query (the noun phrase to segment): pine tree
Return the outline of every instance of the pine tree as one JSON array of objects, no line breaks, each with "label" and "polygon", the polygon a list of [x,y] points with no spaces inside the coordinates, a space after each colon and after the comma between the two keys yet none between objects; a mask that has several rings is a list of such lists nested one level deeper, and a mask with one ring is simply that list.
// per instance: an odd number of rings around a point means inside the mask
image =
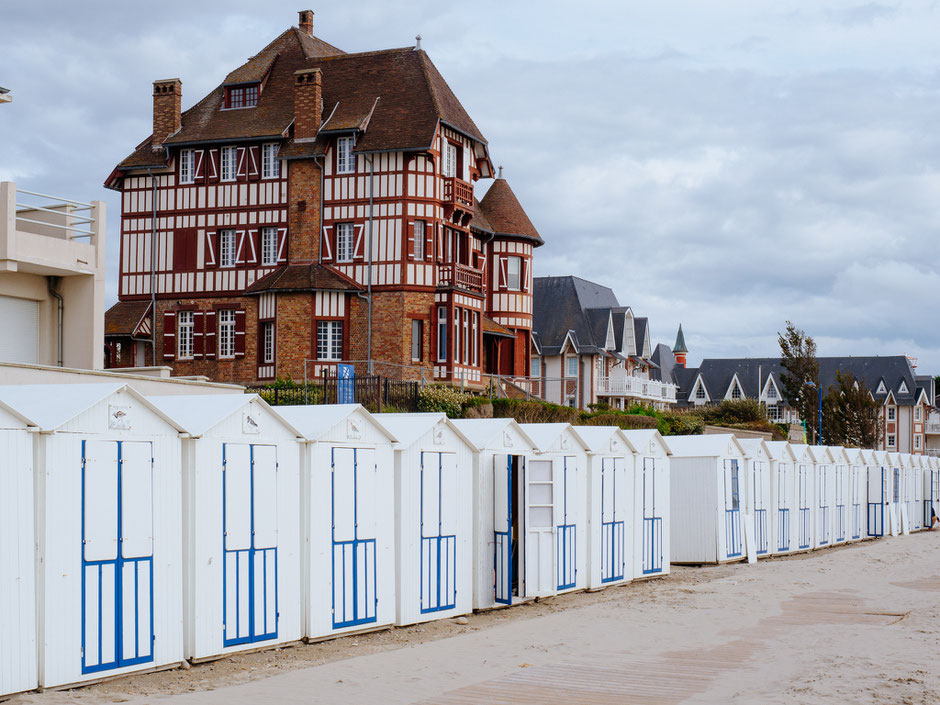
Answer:
[{"label": "pine tree", "polygon": [[[802,330],[796,328],[791,321],[786,321],[786,330],[784,334],[778,333],[778,341],[781,352],[781,365],[784,370],[780,379],[783,393],[791,405],[796,408],[801,418],[812,431],[813,438],[818,444],[818,420],[817,413],[818,399],[817,394],[822,393],[819,381],[819,366],[816,356],[816,346],[814,340]],[[815,390],[808,385],[811,383],[816,386]]]}]

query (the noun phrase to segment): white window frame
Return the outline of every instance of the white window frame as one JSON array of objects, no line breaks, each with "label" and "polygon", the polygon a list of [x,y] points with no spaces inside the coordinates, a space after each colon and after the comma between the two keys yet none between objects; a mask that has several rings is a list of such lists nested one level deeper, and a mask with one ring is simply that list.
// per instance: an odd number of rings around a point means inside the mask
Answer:
[{"label": "white window frame", "polygon": [[[522,258],[518,256],[510,256],[506,258],[506,279],[507,289],[514,291],[522,291]],[[516,272],[512,271],[514,263],[516,266]]]},{"label": "white window frame", "polygon": [[234,309],[220,309],[217,313],[217,339],[218,355],[219,359],[234,359],[235,355],[236,319],[236,313]]},{"label": "white window frame", "polygon": [[530,377],[541,377],[541,358],[537,357],[532,357],[530,360]]},{"label": "white window frame", "polygon": [[234,146],[226,146],[221,148],[220,153],[220,180],[224,182],[235,181],[237,176],[237,148]]},{"label": "white window frame", "polygon": [[353,149],[355,142],[353,137],[339,137],[336,142],[337,156],[336,162],[337,174],[350,174],[355,173],[355,156],[353,153]]},{"label": "white window frame", "polygon": [[776,400],[778,398],[777,391],[774,385],[770,384],[768,387],[766,397],[768,399],[772,399]]},{"label": "white window frame", "polygon": [[479,358],[478,351],[478,342],[479,338],[478,333],[479,312],[473,312],[471,325],[472,335],[472,364],[477,367]]},{"label": "white window frame", "polygon": [[425,257],[426,225],[425,221],[421,220],[415,220],[413,228],[413,242],[414,260],[419,261],[423,261]]},{"label": "white window frame", "polygon": [[317,321],[317,359],[324,361],[338,361],[342,360],[342,345],[343,321],[339,320]]},{"label": "white window frame", "polygon": [[231,229],[220,230],[219,245],[219,266],[223,268],[231,268],[236,266],[237,256],[237,234],[235,230]]},{"label": "white window frame", "polygon": [[922,415],[921,408],[920,406],[916,406],[914,409],[914,421],[921,421],[922,419]]},{"label": "white window frame", "polygon": [[470,347],[471,341],[469,337],[470,327],[469,318],[470,320],[470,313],[468,309],[463,309],[463,330],[462,334],[464,343],[463,348],[463,354],[462,358],[464,364],[469,364],[470,360]]},{"label": "white window frame", "polygon": [[742,398],[743,394],[739,386],[736,382],[731,391],[730,398],[733,400],[738,400]]},{"label": "white window frame", "polygon": [[182,149],[179,156],[180,162],[180,167],[179,172],[180,184],[192,184],[195,180],[195,151],[191,149]]},{"label": "white window frame", "polygon": [[887,446],[891,448],[895,447],[896,443],[896,436],[893,434],[888,434],[887,437],[886,442],[887,440]]},{"label": "white window frame", "polygon": [[447,318],[447,310],[445,306],[439,306],[437,316],[437,362],[447,362],[447,331],[448,327]]},{"label": "white window frame", "polygon": [[444,143],[442,162],[442,175],[449,178],[456,176],[457,158],[457,145],[444,138]]},{"label": "white window frame", "polygon": [[263,364],[273,364],[275,360],[274,352],[275,338],[275,323],[271,321],[262,322]]},{"label": "white window frame", "polygon": [[261,266],[275,266],[277,262],[277,227],[273,226],[261,227]]},{"label": "white window frame", "polygon": [[921,449],[921,437],[919,434],[915,434],[914,437],[914,449],[918,450]]},{"label": "white window frame", "polygon": [[[566,362],[565,373],[566,378],[578,378],[578,360],[577,356],[569,356],[565,358]],[[574,365],[574,369],[572,372],[572,365]]]},{"label": "white window frame", "polygon": [[896,412],[895,407],[891,406],[888,407],[888,411],[887,420],[890,421],[895,421],[896,419]]},{"label": "white window frame", "polygon": [[706,393],[704,387],[701,385],[697,385],[695,397],[697,399],[706,400]]},{"label": "white window frame", "polygon": [[194,358],[194,312],[190,310],[177,311],[177,357],[181,360],[190,360]]},{"label": "white window frame", "polygon": [[279,143],[264,143],[261,148],[262,164],[262,179],[272,179],[279,178],[280,174],[280,165],[277,156],[279,149]]},{"label": "white window frame", "polygon": [[355,231],[353,223],[338,223],[336,226],[336,259],[337,263],[348,263],[353,261],[355,252],[355,240],[354,242]]}]

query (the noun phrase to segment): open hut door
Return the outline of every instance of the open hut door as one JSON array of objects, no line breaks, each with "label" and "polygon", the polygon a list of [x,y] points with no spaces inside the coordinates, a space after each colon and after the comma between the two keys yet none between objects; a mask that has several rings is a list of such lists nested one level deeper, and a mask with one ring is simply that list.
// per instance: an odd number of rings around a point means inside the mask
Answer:
[{"label": "open hut door", "polygon": [[811,482],[811,474],[809,466],[801,463],[798,467],[798,483],[799,523],[798,521],[799,534],[798,545],[799,549],[806,549],[811,548],[812,533],[810,496],[812,487]]},{"label": "open hut door", "polygon": [[642,574],[647,575],[662,572],[663,562],[663,536],[662,500],[660,496],[665,482],[663,467],[664,463],[653,457],[644,457],[642,473],[643,501],[643,513]]},{"label": "open hut door", "polygon": [[885,533],[885,512],[888,499],[887,495],[886,476],[885,468],[877,467],[868,472],[868,517],[867,536],[872,537],[882,537]]},{"label": "open hut door", "polygon": [[737,459],[725,459],[723,471],[724,477],[724,501],[726,552],[728,558],[741,556],[743,552],[743,533],[740,503],[740,482],[739,463]]},{"label": "open hut door", "polygon": [[767,500],[770,496],[770,474],[767,462],[758,460],[752,463],[752,474],[751,483],[753,494],[753,504],[755,528],[756,555],[766,555],[770,548],[770,529]]},{"label": "open hut door", "polygon": [[793,494],[793,466],[787,463],[779,462],[777,466],[777,481],[776,492],[777,514],[777,551],[790,551],[790,538],[791,519],[790,512]]},{"label": "open hut door", "polygon": [[151,443],[84,440],[82,447],[82,672],[88,674],[153,661],[153,463]]},{"label": "open hut door", "polygon": [[223,447],[224,506],[223,511],[224,539],[223,568],[223,643],[225,647],[277,638],[277,463],[275,446],[227,443]]},{"label": "open hut door", "polygon": [[525,470],[526,485],[525,492],[525,506],[524,539],[522,547],[522,557],[524,569],[524,593],[526,597],[552,595],[555,591],[555,565],[554,561],[555,547],[555,526],[562,517],[556,517],[555,506],[554,469],[555,463],[551,460],[530,460]]},{"label": "open hut door", "polygon": [[581,471],[574,456],[563,456],[558,491],[558,509],[561,518],[558,522],[557,588],[561,590],[573,588],[577,583],[577,522],[583,502],[579,490],[580,486],[579,475]]},{"label": "open hut door", "polygon": [[377,510],[376,501],[377,469],[373,449],[333,448],[332,453],[332,501],[333,523],[332,531],[333,625],[334,629],[372,623],[377,620],[376,567]]},{"label": "open hut door", "polygon": [[456,556],[458,499],[457,494],[457,462],[455,453],[431,452],[422,452],[420,474],[421,542],[420,589],[420,609],[422,614],[454,608],[456,603]]},{"label": "open hut door", "polygon": [[626,519],[630,513],[627,504],[627,480],[624,459],[620,457],[602,458],[601,479],[601,581],[605,583],[624,579],[626,559],[625,538]]},{"label": "open hut door", "polygon": [[513,572],[514,537],[513,532],[513,484],[515,480],[513,470],[513,455],[495,454],[494,459],[494,574],[494,599],[496,603],[508,605],[512,603],[514,577]]}]

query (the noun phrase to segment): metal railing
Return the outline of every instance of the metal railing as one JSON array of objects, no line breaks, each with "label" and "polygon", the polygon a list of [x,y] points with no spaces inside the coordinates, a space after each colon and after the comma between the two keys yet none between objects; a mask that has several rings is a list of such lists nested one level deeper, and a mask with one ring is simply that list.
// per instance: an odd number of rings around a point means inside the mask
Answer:
[{"label": "metal railing", "polygon": [[[96,207],[92,204],[21,189],[16,189],[17,198],[15,206],[16,210],[16,222],[37,226],[33,228],[21,228],[29,233],[39,229],[50,228],[63,231],[65,239],[72,239],[94,237],[96,233],[93,228],[95,221],[94,212]],[[20,195],[37,198],[39,203],[25,203],[20,201]],[[48,214],[44,219],[42,214]]]},{"label": "metal railing", "polygon": [[330,375],[325,375],[317,379],[309,380],[304,386],[286,387],[246,387],[246,393],[257,393],[270,405],[308,405],[350,403],[359,403],[372,413],[380,412],[389,408],[410,412],[417,411],[420,386],[418,381],[397,380],[375,375],[357,376],[347,380]]},{"label": "metal railing", "polygon": [[630,376],[616,377],[602,376],[597,379],[596,392],[599,396],[622,396],[674,403],[676,399],[677,385]]}]

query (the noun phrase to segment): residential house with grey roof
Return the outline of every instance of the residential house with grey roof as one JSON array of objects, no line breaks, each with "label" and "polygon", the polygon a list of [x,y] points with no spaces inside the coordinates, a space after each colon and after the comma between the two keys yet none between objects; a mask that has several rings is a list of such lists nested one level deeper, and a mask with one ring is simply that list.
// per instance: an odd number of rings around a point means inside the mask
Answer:
[{"label": "residential house with grey roof", "polygon": [[624,408],[635,402],[650,404],[662,408],[675,403],[675,388],[672,383],[657,381],[651,373],[657,366],[654,360],[648,318],[636,316],[629,306],[621,306],[613,291],[608,287],[573,276],[557,276],[534,278],[534,293],[531,376],[540,380],[538,385],[545,400],[582,408],[602,400],[617,408]]},{"label": "residential house with grey roof", "polygon": [[[897,356],[837,357],[819,357],[820,380],[824,390],[837,383],[836,372],[849,373],[857,380],[863,381],[882,408],[881,417],[883,428],[881,448],[885,450],[921,454],[927,446],[925,437],[928,412],[936,402],[933,377],[917,375],[910,357]],[[780,422],[796,422],[800,419],[797,410],[784,395],[781,377],[784,373],[779,358],[752,358],[704,359],[697,368],[673,367],[671,379],[678,387],[677,400],[679,406],[698,406],[717,403],[730,399],[756,399],[766,405],[769,419]]]}]

